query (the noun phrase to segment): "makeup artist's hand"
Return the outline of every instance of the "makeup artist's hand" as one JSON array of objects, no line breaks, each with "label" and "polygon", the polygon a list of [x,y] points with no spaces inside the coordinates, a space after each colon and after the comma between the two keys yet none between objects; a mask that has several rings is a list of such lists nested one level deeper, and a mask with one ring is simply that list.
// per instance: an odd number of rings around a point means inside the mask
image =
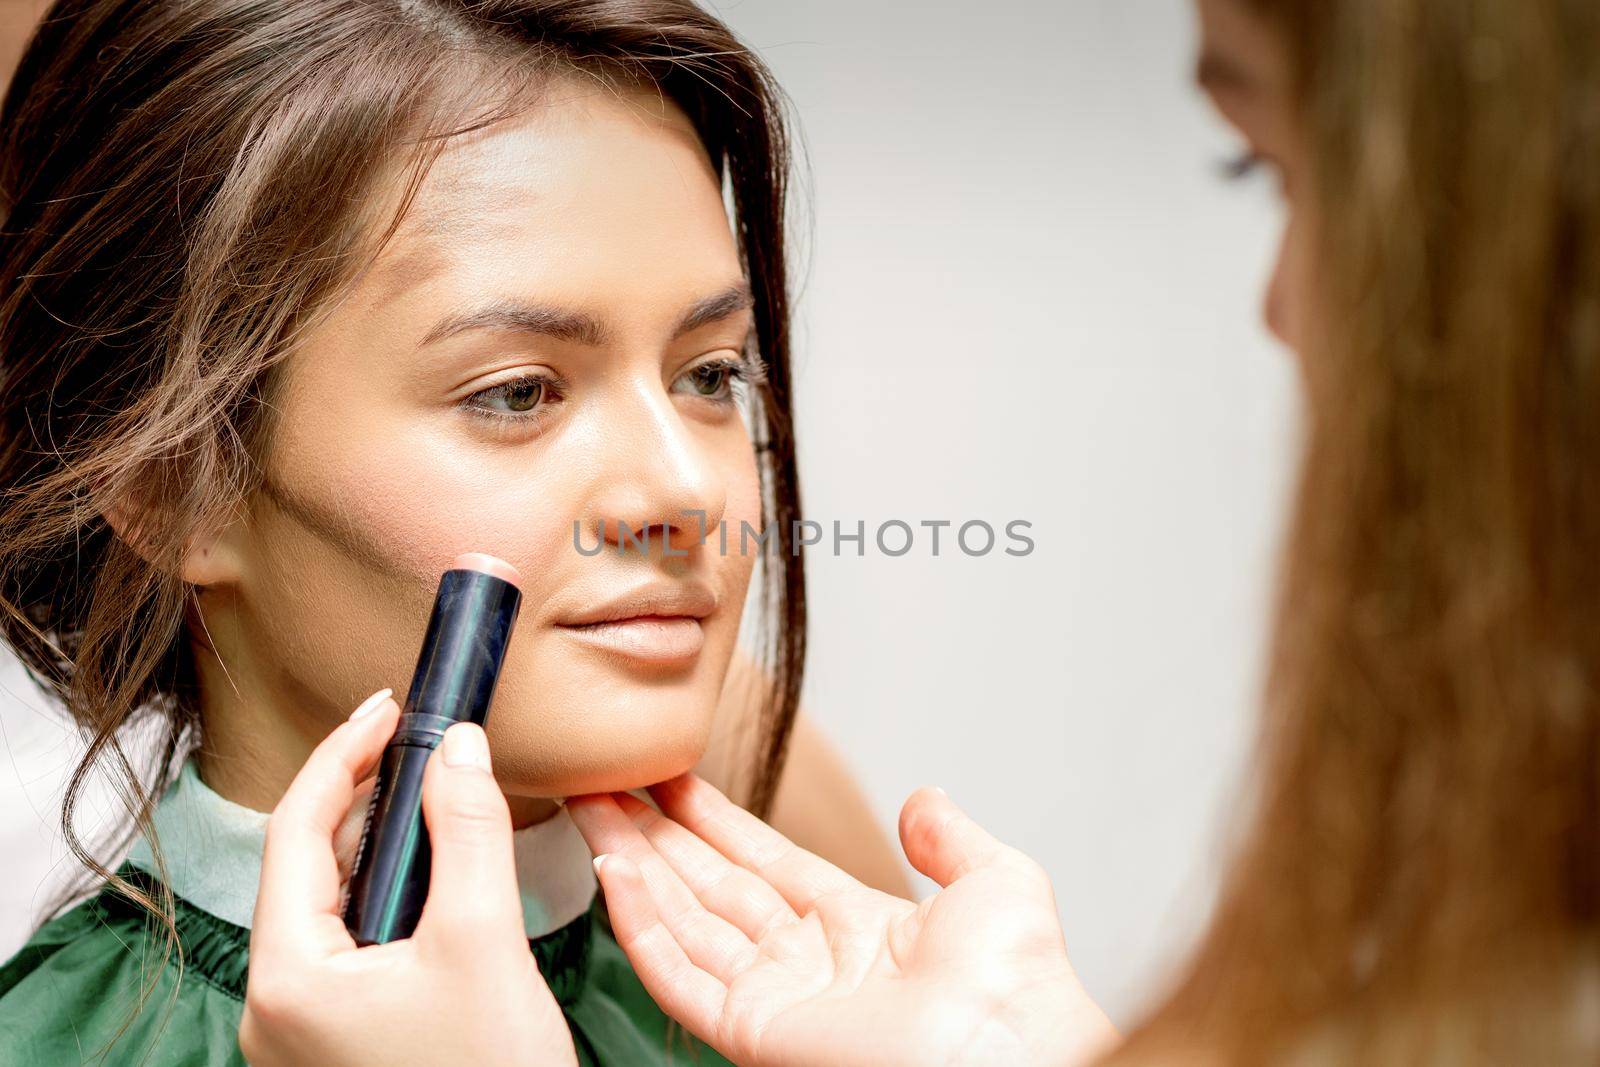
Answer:
[{"label": "makeup artist's hand", "polygon": [[528,948],[514,870],[509,810],[490,770],[488,746],[481,728],[468,724],[452,726],[425,772],[422,798],[433,851],[429,897],[413,937],[384,945],[356,947],[340,916],[340,879],[332,840],[362,781],[373,772],[400,712],[393,700],[378,693],[318,746],[271,815],[251,938],[246,1000],[239,1036],[241,1051],[255,1067],[314,1064],[324,1067],[375,1064],[563,1065],[577,1063],[569,1029]]},{"label": "makeup artist's hand", "polygon": [[797,846],[690,774],[650,790],[662,813],[623,793],[570,799],[567,807],[594,852],[614,931],[643,983],[664,1010],[723,1055],[746,1067],[1079,1064],[1107,1050],[1119,1039],[1109,1020],[1082,988],[1067,958],[1051,888],[1038,864],[992,838],[938,790],[922,789],[907,801],[900,820],[900,837],[911,864],[944,888],[918,905],[871,889]]}]

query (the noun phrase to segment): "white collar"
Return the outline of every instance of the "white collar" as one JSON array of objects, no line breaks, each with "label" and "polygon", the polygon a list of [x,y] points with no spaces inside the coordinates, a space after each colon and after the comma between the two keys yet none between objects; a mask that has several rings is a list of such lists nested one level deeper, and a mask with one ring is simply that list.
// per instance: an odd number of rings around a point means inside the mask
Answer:
[{"label": "white collar", "polygon": [[[229,801],[210,789],[200,778],[193,759],[189,759],[153,813],[154,830],[166,864],[166,882],[175,895],[221,919],[249,929],[259,881],[268,815]],[[588,910],[598,889],[588,848],[564,808],[552,818],[513,832],[514,852],[527,937],[537,938],[561,928]],[[153,874],[158,871],[149,845],[142,837],[135,842],[128,856],[129,863]]]}]

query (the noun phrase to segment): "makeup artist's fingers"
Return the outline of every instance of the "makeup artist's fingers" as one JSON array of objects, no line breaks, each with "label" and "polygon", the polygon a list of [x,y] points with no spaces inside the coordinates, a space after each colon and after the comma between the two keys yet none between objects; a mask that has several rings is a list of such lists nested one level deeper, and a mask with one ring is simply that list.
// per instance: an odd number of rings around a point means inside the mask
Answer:
[{"label": "makeup artist's fingers", "polygon": [[503,944],[525,951],[525,934],[514,862],[511,819],[504,795],[493,777],[487,740],[480,725],[460,723],[447,728],[438,750],[427,762],[423,782],[423,809],[432,851],[429,893],[414,936],[421,943],[442,946],[469,946],[476,952],[486,945]]},{"label": "makeup artist's fingers", "polygon": [[925,787],[912,794],[903,807],[899,822],[899,835],[907,858],[916,869],[943,887],[982,867],[1000,864],[1014,867],[1020,873],[1037,873],[1037,865],[1022,853],[998,841],[955,805],[941,790]]},{"label": "makeup artist's fingers", "polygon": [[638,871],[653,901],[656,914],[690,960],[698,967],[727,983],[754,963],[759,953],[751,939],[735,925],[709,911],[658,853],[621,808],[615,794],[568,799],[567,808],[595,854],[624,855]]},{"label": "makeup artist's fingers", "polygon": [[596,870],[602,887],[613,932],[646,990],[662,1009],[698,1037],[714,1046],[728,994],[727,986],[714,975],[696,966],[660,917],[654,900],[639,870],[627,856],[602,854],[596,858]]},{"label": "makeup artist's fingers", "polygon": [[754,872],[778,891],[798,915],[806,915],[822,895],[859,888],[860,883],[832,864],[800,848],[751,813],[733,803],[710,784],[692,773],[681,775],[649,789],[663,813],[698,836],[734,863]]},{"label": "makeup artist's fingers", "polygon": [[796,922],[799,918],[781,895],[758,875],[735,864],[676,822],[630,795],[615,794],[616,802],[658,853],[709,911],[729,921],[753,941],[757,941],[776,925]]},{"label": "makeup artist's fingers", "polygon": [[349,810],[358,784],[371,773],[398,721],[399,708],[385,689],[365,700],[350,717],[319,744],[289,786],[268,821],[260,885],[253,920],[254,941],[261,941],[266,951],[293,950],[325,954],[349,946],[349,939],[338,913],[340,881],[333,843],[334,833]]}]

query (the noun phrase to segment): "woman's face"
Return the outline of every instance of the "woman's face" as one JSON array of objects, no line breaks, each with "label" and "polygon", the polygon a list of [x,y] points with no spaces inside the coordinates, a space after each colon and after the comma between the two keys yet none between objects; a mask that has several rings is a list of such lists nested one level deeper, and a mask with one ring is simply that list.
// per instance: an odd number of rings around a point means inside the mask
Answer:
[{"label": "woman's face", "polygon": [[[509,794],[536,797],[650,784],[691,767],[702,753],[735,640],[754,557],[736,550],[740,523],[760,524],[755,453],[733,389],[752,324],[751,303],[717,178],[687,118],[652,93],[561,82],[528,117],[455,140],[433,168],[396,238],[283,365],[261,489],[223,539],[238,562],[222,658],[234,683],[243,672],[302,737],[318,738],[365,694],[384,685],[406,692],[440,574],[460,552],[500,555],[522,572],[523,602],[488,724],[498,775]],[[721,522],[735,535],[724,553],[714,532]],[[583,625],[608,614],[634,620],[605,626]],[[625,536],[647,531],[647,551]]]},{"label": "woman's face", "polygon": [[1305,186],[1307,181],[1305,151],[1295,107],[1289,53],[1275,28],[1243,0],[1196,0],[1203,37],[1196,78],[1226,121],[1238,131],[1246,145],[1239,171],[1260,166],[1270,169],[1278,179],[1287,214],[1277,260],[1264,302],[1264,317],[1269,329],[1289,347],[1301,352],[1314,302],[1308,297],[1313,283],[1310,251],[1316,222]]}]

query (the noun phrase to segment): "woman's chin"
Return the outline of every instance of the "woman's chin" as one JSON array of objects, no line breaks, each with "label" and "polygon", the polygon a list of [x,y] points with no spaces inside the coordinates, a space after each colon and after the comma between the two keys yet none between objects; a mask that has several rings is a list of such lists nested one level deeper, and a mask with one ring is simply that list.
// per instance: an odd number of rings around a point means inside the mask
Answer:
[{"label": "woman's chin", "polygon": [[707,743],[706,731],[696,730],[673,736],[639,736],[598,741],[562,752],[503,749],[493,751],[497,778],[507,794],[532,798],[562,798],[584,794],[642,789],[694,769],[704,753]]}]

